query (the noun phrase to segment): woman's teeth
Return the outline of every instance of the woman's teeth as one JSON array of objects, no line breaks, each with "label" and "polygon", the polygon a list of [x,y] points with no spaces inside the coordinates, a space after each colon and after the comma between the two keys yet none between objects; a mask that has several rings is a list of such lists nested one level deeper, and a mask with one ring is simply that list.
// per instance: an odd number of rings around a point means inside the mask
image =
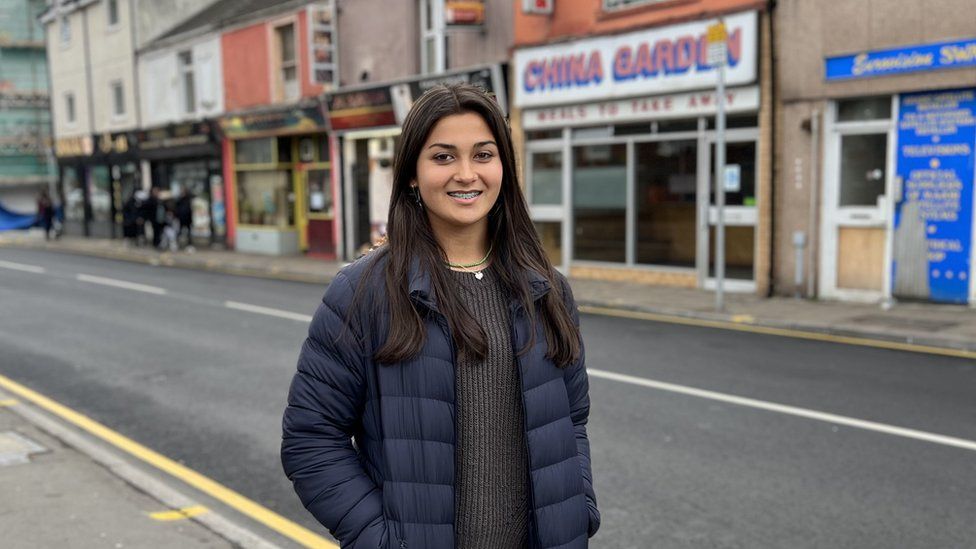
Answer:
[{"label": "woman's teeth", "polygon": [[476,197],[482,193],[479,191],[474,191],[472,192],[450,192],[448,193],[450,196],[462,199],[470,199]]}]

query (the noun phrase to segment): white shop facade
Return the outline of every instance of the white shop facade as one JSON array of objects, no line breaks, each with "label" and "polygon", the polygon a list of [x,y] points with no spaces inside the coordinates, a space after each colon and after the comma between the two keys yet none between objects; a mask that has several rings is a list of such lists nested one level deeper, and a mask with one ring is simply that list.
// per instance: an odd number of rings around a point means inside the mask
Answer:
[{"label": "white shop facade", "polygon": [[[705,63],[705,32],[715,20],[703,20],[621,34],[515,50],[514,112],[524,136],[524,181],[532,218],[554,265],[576,276],[639,281],[678,286],[706,288],[713,287],[716,210],[714,205],[716,70]],[[757,230],[766,222],[760,214],[770,181],[760,157],[761,86],[758,80],[759,46],[756,11],[725,16],[729,34],[730,65],[726,70],[726,163],[738,171],[738,183],[726,184],[726,271],[730,290],[756,291]]]}]

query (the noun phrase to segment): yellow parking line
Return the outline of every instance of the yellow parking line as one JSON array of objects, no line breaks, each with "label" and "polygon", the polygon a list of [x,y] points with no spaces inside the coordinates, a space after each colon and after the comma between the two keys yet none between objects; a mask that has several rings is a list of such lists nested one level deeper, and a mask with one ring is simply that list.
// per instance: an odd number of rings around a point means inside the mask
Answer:
[{"label": "yellow parking line", "polygon": [[15,399],[3,399],[5,400],[0,400],[0,407],[7,407],[16,405],[19,402]]},{"label": "yellow parking line", "polygon": [[149,516],[154,519],[160,521],[173,521],[186,519],[209,512],[209,509],[201,505],[197,505],[175,510],[165,511],[149,513]]},{"label": "yellow parking line", "polygon": [[161,470],[220,501],[238,511],[306,547],[328,549],[338,549],[338,546],[328,540],[211,479],[113,430],[94,420],[20,384],[0,374],[0,387],[25,399],[72,424]]},{"label": "yellow parking line", "polygon": [[969,359],[976,359],[976,352],[960,349],[954,349],[850,336],[845,336],[807,331],[753,325],[743,315],[733,318],[733,322],[691,318],[678,316],[582,305],[578,309],[583,313],[685,325],[729,330],[810,340],[861,346]]}]

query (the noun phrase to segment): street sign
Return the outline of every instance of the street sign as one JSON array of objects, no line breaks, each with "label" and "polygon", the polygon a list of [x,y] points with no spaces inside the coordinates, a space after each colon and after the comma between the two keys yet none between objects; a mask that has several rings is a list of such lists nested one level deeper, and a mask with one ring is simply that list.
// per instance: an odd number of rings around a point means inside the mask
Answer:
[{"label": "street sign", "polygon": [[724,191],[736,193],[741,191],[741,167],[737,164],[729,164],[725,166]]},{"label": "street sign", "polygon": [[723,66],[727,63],[727,47],[728,33],[724,22],[720,21],[715,24],[708,27],[706,32],[707,52],[707,56],[708,64],[714,67]]}]

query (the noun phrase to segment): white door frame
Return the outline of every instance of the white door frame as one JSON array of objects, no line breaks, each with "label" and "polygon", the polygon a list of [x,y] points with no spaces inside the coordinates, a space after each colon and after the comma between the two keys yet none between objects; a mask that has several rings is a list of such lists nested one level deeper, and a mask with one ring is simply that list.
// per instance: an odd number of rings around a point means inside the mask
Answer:
[{"label": "white door frame", "polygon": [[[709,290],[715,290],[717,285],[715,278],[709,276],[709,229],[717,223],[717,207],[710,203],[710,188],[709,184],[714,176],[711,164],[711,146],[717,142],[716,131],[709,131],[702,136],[699,142],[698,169],[698,200],[699,206],[696,267],[700,287]],[[758,128],[728,129],[725,135],[726,144],[755,142],[755,161],[757,182],[755,181],[757,204],[753,206],[725,206],[724,211],[725,226],[750,226],[754,228],[753,263],[758,255],[758,245],[755,237],[758,222],[759,174],[759,148],[760,133]],[[723,283],[723,288],[732,292],[753,293],[757,290],[754,267],[752,280],[730,279],[726,277]]]},{"label": "white door frame", "polygon": [[[571,170],[569,166],[571,159],[571,147],[569,143],[569,128],[565,128],[561,138],[526,143],[524,193],[529,209],[531,220],[541,222],[559,222],[561,229],[560,238],[562,264],[552,266],[564,274],[568,274],[571,252],[570,248],[572,229],[572,218],[570,214]],[[533,156],[537,153],[551,153],[558,152],[562,154],[561,178],[562,203],[558,205],[532,205],[532,182],[534,161]]]},{"label": "white door frame", "polygon": [[[891,119],[883,120],[844,122],[836,122],[837,106],[835,101],[828,102],[825,113],[823,138],[824,164],[821,183],[822,193],[820,235],[821,247],[819,297],[823,298],[863,302],[879,302],[891,299],[891,266],[893,247],[893,228],[895,200],[898,184],[896,178],[898,95],[892,95]],[[887,138],[887,156],[885,164],[885,193],[880,197],[877,206],[839,207],[841,140],[845,135],[872,135],[885,134]],[[886,229],[882,291],[838,288],[837,283],[838,260],[838,233],[840,227],[865,227]]]}]

